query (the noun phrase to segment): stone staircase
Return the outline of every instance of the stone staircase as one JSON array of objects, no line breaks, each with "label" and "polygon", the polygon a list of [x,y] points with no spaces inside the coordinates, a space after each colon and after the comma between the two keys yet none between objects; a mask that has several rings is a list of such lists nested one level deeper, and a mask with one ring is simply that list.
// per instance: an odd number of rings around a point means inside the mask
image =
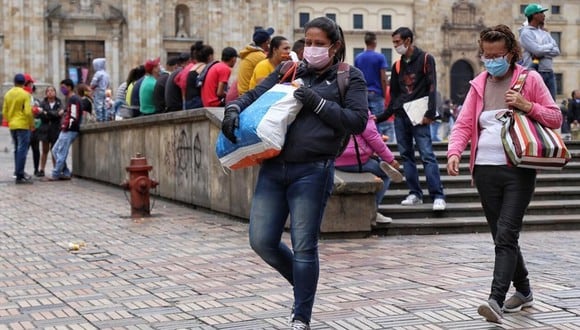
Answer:
[{"label": "stone staircase", "polygon": [[[471,178],[468,167],[469,151],[463,153],[460,169],[460,175],[455,177],[449,176],[446,171],[446,161],[447,142],[436,142],[433,147],[438,161],[447,203],[447,209],[442,212],[432,212],[432,202],[426,190],[426,184],[422,165],[418,159],[418,166],[421,184],[424,189],[424,204],[411,207],[399,205],[401,201],[407,196],[408,192],[405,181],[397,184],[392,183],[379,208],[379,212],[394,219],[393,223],[384,225],[380,224],[373,230],[373,234],[382,235],[429,234],[446,233],[458,233],[488,231],[487,226],[477,191],[471,184]],[[551,229],[558,229],[567,230],[580,228],[580,141],[566,142],[573,158],[562,171],[544,171],[538,172],[535,194],[524,218],[524,230]],[[389,147],[398,158],[397,146],[389,143]],[[417,159],[420,154],[416,153]]]}]

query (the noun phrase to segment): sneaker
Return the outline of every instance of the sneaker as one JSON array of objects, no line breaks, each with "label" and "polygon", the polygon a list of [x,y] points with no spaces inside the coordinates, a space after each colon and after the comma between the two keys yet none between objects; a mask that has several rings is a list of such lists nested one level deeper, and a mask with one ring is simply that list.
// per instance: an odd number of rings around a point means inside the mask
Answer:
[{"label": "sneaker", "polygon": [[288,323],[291,327],[295,316],[295,306],[293,305],[291,309],[291,312],[288,319]]},{"label": "sneaker", "polygon": [[31,184],[34,182],[30,179],[32,178],[22,177],[24,178],[15,179],[15,184]]},{"label": "sneaker", "polygon": [[291,329],[294,330],[309,330],[311,329],[309,325],[309,324],[299,320],[293,320],[291,326],[292,324]]},{"label": "sneaker", "polygon": [[506,300],[503,307],[503,311],[509,313],[518,312],[525,307],[529,307],[533,306],[534,302],[533,295],[531,291],[527,297],[517,291],[507,300]]},{"label": "sneaker", "polygon": [[403,174],[398,170],[386,162],[382,161],[380,163],[380,167],[382,171],[386,173],[389,178],[395,183],[399,183],[403,181]]},{"label": "sneaker", "polygon": [[434,201],[433,206],[433,211],[444,211],[446,208],[446,202],[444,199],[440,198],[436,198]]},{"label": "sneaker", "polygon": [[418,205],[423,203],[423,201],[413,194],[409,194],[406,198],[406,199],[401,202],[401,205],[407,206]]},{"label": "sneaker", "polygon": [[380,213],[377,212],[375,220],[375,223],[386,224],[387,224],[391,223],[393,219],[389,217],[385,216]]},{"label": "sneaker", "polygon": [[478,307],[478,314],[484,317],[487,320],[485,321],[501,324],[502,320],[503,313],[497,302],[493,299],[488,299],[487,303],[483,304]]}]

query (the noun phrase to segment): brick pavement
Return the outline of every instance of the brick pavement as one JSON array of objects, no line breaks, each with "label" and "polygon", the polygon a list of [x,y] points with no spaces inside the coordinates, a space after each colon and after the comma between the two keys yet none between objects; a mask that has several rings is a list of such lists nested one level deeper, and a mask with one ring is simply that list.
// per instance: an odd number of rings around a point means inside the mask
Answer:
[{"label": "brick pavement", "polygon": [[[135,220],[129,218],[129,207],[122,191],[116,187],[78,179],[67,182],[36,182],[32,185],[14,185],[12,177],[12,154],[3,151],[7,145],[6,130],[1,130],[0,138],[0,329],[284,329],[292,301],[290,288],[284,280],[257,258],[247,245],[247,224],[216,214],[165,201],[155,201],[152,218]],[[321,273],[312,329],[580,329],[580,231],[524,232],[521,241],[536,299],[536,306],[521,313],[506,315],[504,325],[498,326],[487,323],[477,315],[476,308],[487,296],[490,285],[493,249],[489,233],[428,236],[405,236],[323,240],[320,245]],[[87,246],[77,251],[67,251],[68,243],[85,241]]]}]

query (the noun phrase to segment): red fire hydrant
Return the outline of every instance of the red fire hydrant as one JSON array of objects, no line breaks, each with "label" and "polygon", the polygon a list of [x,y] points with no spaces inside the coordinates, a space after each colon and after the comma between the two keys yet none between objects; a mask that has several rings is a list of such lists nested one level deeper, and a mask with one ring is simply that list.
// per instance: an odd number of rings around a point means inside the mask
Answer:
[{"label": "red fire hydrant", "polygon": [[147,160],[138,152],[130,161],[130,165],[126,167],[127,172],[129,172],[129,181],[126,180],[120,185],[124,188],[130,190],[131,218],[140,218],[150,216],[150,197],[149,190],[157,186],[158,182],[149,178],[149,172],[152,168],[152,166],[147,164]]}]

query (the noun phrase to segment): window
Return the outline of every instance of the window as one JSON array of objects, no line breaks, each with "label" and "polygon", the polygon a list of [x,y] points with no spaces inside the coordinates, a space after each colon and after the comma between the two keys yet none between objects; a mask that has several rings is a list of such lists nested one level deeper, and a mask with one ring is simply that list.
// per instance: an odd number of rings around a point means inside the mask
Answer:
[{"label": "window", "polygon": [[390,48],[381,48],[381,53],[385,58],[388,66],[387,71],[391,69],[391,66],[393,62],[392,59],[392,49]]},{"label": "window", "polygon": [[392,28],[392,26],[391,15],[382,15],[382,29],[385,30],[391,30]]},{"label": "window", "polygon": [[556,87],[556,94],[558,95],[562,95],[563,93],[563,74],[561,73],[555,73]]},{"label": "window", "polygon": [[299,14],[299,27],[303,29],[306,24],[310,19],[310,15],[311,14],[302,12],[300,13]]},{"label": "window", "polygon": [[362,29],[364,28],[363,19],[363,15],[361,14],[354,14],[353,17],[353,29]]},{"label": "window", "polygon": [[364,48],[353,48],[353,58],[356,58],[360,53],[364,52]]},{"label": "window", "polygon": [[561,51],[561,44],[560,46],[561,38],[561,32],[550,32],[550,33],[552,37],[556,42],[558,46],[560,49]]},{"label": "window", "polygon": [[520,6],[520,14],[521,14],[523,15],[525,11],[525,9],[527,6],[527,4],[523,4],[521,5]]},{"label": "window", "polygon": [[326,16],[328,18],[335,22],[336,22],[336,14],[334,13],[327,13]]},{"label": "window", "polygon": [[555,15],[559,15],[561,14],[560,10],[560,6],[558,5],[554,5],[552,6],[551,7],[551,13]]}]

